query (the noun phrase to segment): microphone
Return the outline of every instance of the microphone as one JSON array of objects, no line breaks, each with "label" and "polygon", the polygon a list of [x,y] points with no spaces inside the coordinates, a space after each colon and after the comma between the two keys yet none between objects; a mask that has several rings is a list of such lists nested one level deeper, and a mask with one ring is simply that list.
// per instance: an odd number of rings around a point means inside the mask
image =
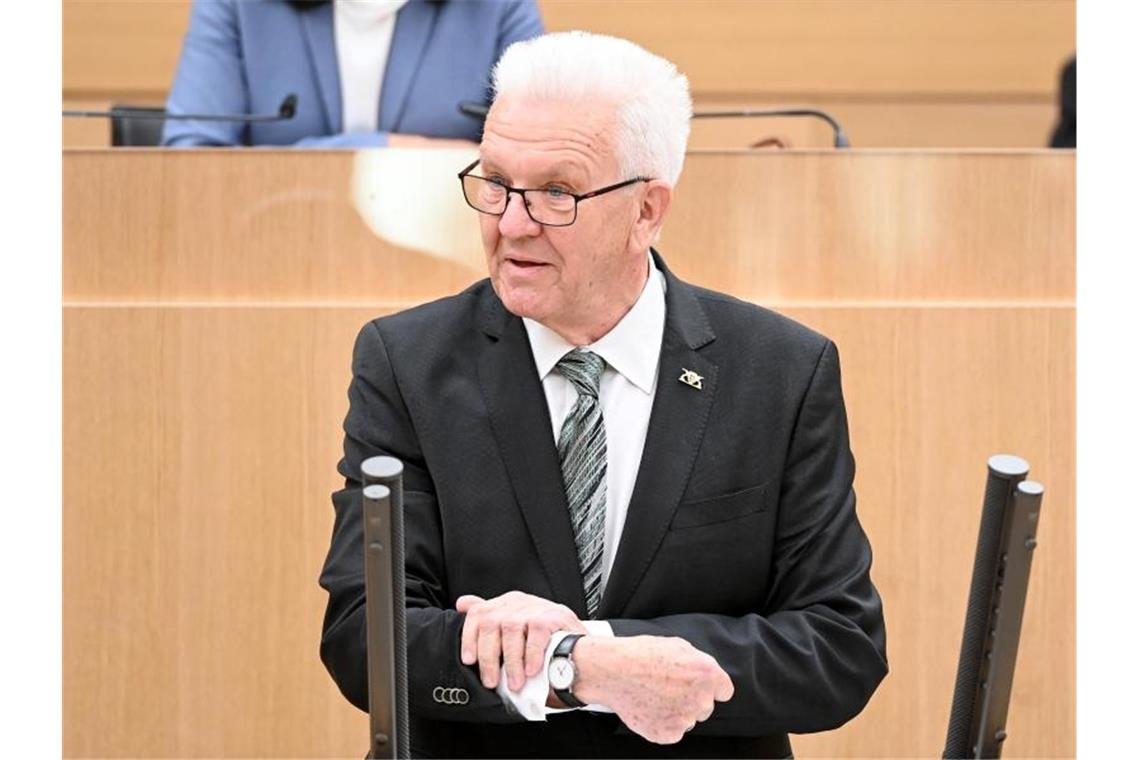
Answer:
[{"label": "microphone", "polygon": [[128,108],[117,107],[108,111],[62,110],[62,117],[99,118],[114,118],[210,121],[221,122],[262,123],[290,120],[296,115],[297,95],[290,93],[283,99],[276,114],[198,114],[170,112],[162,109]]},{"label": "microphone", "polygon": [[465,115],[475,118],[485,119],[490,107],[480,102],[472,101],[462,101],[458,103],[458,110]]},{"label": "microphone", "polygon": [[693,118],[729,118],[804,117],[817,118],[827,122],[834,132],[834,147],[840,149],[849,148],[850,144],[846,134],[839,122],[830,114],[822,110],[811,108],[795,108],[791,109],[750,109],[735,111],[714,111],[694,112]]},{"label": "microphone", "polygon": [[[834,132],[834,147],[842,149],[851,147],[848,138],[840,123],[830,114],[822,110],[810,108],[796,108],[794,109],[753,109],[734,111],[710,111],[694,112],[692,118],[729,118],[808,117],[821,119],[827,122]],[[482,103],[470,101],[459,102],[460,112],[475,118],[485,118],[489,108]]]}]

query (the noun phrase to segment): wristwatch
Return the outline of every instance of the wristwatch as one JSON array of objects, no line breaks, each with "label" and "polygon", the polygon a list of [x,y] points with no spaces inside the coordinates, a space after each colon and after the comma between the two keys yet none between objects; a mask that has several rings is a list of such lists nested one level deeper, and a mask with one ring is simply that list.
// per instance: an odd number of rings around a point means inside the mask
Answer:
[{"label": "wristwatch", "polygon": [[586,707],[584,703],[573,695],[572,689],[577,677],[577,670],[572,658],[572,652],[577,642],[584,634],[568,634],[561,640],[555,648],[548,669],[549,682],[556,696],[569,707],[576,708]]}]

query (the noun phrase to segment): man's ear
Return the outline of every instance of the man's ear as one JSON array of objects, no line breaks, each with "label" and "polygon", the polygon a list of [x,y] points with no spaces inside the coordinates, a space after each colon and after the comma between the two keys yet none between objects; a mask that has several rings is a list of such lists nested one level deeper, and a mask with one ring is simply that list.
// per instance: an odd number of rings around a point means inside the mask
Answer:
[{"label": "man's ear", "polygon": [[646,186],[631,235],[631,242],[636,250],[645,251],[655,242],[673,197],[673,187],[662,180],[651,180]]}]

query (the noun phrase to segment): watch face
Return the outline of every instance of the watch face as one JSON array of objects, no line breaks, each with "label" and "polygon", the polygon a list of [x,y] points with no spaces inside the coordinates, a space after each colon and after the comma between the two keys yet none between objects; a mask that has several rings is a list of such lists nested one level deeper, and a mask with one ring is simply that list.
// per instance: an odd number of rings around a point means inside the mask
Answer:
[{"label": "watch face", "polygon": [[566,690],[573,684],[575,674],[573,665],[568,658],[562,657],[557,657],[551,660],[549,671],[549,679],[551,686],[555,689]]}]

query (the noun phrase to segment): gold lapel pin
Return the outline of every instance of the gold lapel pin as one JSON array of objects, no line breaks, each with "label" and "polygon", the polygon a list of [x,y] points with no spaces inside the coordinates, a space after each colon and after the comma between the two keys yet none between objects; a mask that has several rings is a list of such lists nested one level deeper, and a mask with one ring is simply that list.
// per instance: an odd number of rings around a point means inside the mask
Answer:
[{"label": "gold lapel pin", "polygon": [[679,378],[679,381],[699,390],[703,389],[702,380],[703,382],[703,377],[694,371],[682,368],[682,373]]}]

